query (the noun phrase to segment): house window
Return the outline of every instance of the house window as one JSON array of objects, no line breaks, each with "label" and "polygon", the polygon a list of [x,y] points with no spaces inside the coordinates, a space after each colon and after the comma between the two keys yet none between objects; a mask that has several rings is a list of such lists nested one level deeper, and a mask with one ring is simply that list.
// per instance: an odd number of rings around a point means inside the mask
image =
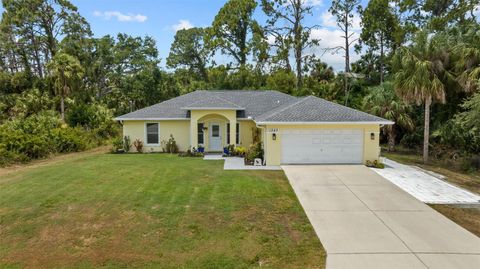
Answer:
[{"label": "house window", "polygon": [[202,123],[198,123],[197,126],[197,130],[198,130],[197,134],[198,144],[204,144],[204,132],[203,127],[204,129],[204,124]]},{"label": "house window", "polygon": [[[236,142],[234,143],[239,144],[240,132],[240,127],[239,123],[236,123]],[[231,124],[227,123],[227,144],[230,144],[230,125]]]},{"label": "house window", "polygon": [[147,144],[159,144],[159,124],[157,123],[147,123],[146,126],[146,140]]},{"label": "house window", "polygon": [[240,127],[239,123],[236,123],[236,144],[240,144]]},{"label": "house window", "polygon": [[212,125],[212,137],[219,137],[220,135],[220,126],[218,125]]}]

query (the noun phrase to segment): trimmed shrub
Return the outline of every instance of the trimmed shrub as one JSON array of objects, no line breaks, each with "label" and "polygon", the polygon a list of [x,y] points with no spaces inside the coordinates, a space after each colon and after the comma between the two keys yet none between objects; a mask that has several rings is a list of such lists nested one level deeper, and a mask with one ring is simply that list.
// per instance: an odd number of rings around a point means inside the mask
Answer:
[{"label": "trimmed shrub", "polygon": [[240,156],[241,157],[245,156],[246,152],[246,148],[241,146],[237,146],[239,147],[235,147],[234,151],[234,155],[236,156]]},{"label": "trimmed shrub", "polygon": [[117,137],[112,140],[112,151],[115,153],[122,151],[123,153],[123,148],[124,142],[122,138],[121,137]]},{"label": "trimmed shrub", "polygon": [[125,152],[129,152],[131,148],[132,144],[131,145],[131,140],[129,136],[124,136],[123,141],[123,150],[124,148]]},{"label": "trimmed shrub", "polygon": [[143,143],[140,139],[136,139],[133,143],[133,145],[135,148],[137,152],[142,153],[143,151]]},{"label": "trimmed shrub", "polygon": [[162,151],[168,153],[178,153],[179,149],[174,138],[172,134],[171,133],[169,140],[167,141],[163,140],[162,142],[161,140],[162,147]]},{"label": "trimmed shrub", "polygon": [[258,143],[251,144],[245,155],[245,160],[249,163],[253,163],[253,162],[255,158],[259,158],[263,159],[264,152],[262,146],[260,142],[256,142]]},{"label": "trimmed shrub", "polygon": [[178,157],[202,157],[205,155],[201,152],[197,151],[194,149],[193,150],[189,149],[185,152],[179,153]]}]

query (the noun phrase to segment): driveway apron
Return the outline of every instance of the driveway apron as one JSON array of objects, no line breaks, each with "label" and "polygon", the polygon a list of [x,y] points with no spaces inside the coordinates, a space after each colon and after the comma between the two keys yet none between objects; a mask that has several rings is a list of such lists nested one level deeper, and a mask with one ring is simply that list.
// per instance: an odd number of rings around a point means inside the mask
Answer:
[{"label": "driveway apron", "polygon": [[327,269],[348,268],[406,268],[428,268],[435,269],[462,268],[469,269],[480,268],[480,238],[469,232],[413,197],[371,170],[361,165],[290,165],[282,167],[327,253]]}]

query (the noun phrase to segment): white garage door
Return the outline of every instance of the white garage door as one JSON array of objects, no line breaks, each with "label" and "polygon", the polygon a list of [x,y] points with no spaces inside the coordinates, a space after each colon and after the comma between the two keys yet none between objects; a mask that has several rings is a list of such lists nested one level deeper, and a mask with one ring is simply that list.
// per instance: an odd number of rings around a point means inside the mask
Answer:
[{"label": "white garage door", "polygon": [[281,163],[286,164],[313,164],[330,163],[347,164],[362,163],[363,155],[363,130],[329,129],[316,129],[304,130],[284,130],[281,137],[282,155]]}]

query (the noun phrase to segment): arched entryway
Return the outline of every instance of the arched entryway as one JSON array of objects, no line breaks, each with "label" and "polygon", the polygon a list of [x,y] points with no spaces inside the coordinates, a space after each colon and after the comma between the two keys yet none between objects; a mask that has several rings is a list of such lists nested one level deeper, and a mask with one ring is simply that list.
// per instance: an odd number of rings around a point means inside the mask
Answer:
[{"label": "arched entryway", "polygon": [[[236,110],[224,109],[209,110],[205,109],[195,109],[190,111],[190,128],[191,148],[198,148],[199,146],[203,146],[207,152],[219,152],[223,151],[223,147],[227,146],[231,141],[235,141],[235,137],[237,125]],[[227,124],[230,125],[230,132],[227,132]]]}]

